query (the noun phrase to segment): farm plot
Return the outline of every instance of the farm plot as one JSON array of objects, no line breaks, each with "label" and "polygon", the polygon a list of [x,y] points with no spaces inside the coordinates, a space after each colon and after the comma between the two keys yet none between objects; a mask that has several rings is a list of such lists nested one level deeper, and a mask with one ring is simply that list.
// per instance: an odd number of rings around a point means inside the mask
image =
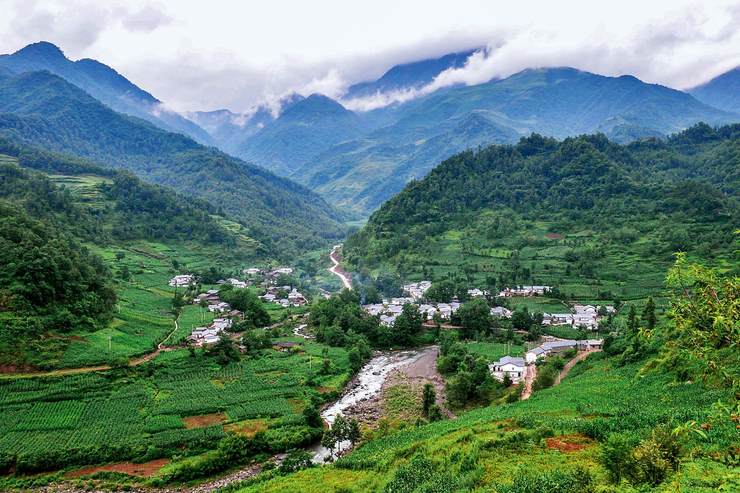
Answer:
[{"label": "farm plot", "polygon": [[[145,365],[127,369],[59,377],[5,379],[0,381],[0,454],[15,457],[26,470],[47,467],[38,464],[83,465],[92,462],[130,460],[151,446],[163,454],[197,452],[213,448],[224,435],[224,426],[247,419],[258,419],[271,432],[298,426],[300,414],[312,395],[333,382],[340,386],[349,376],[349,367],[346,350],[337,348],[328,349],[335,373],[318,376],[324,345],[303,341],[304,351],[295,353],[281,353],[271,349],[223,367],[204,354],[191,355],[185,349],[164,353]],[[217,421],[206,419],[213,413],[220,413]],[[197,426],[186,426],[186,421],[203,423]]]}]

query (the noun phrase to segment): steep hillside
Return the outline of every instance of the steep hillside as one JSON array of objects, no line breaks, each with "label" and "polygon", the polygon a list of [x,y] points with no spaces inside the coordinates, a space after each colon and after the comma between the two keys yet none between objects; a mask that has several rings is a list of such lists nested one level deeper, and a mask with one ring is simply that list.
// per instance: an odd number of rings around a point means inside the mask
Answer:
[{"label": "steep hillside", "polygon": [[270,255],[278,256],[327,243],[343,235],[336,212],[315,194],[292,182],[277,177],[261,168],[240,161],[214,149],[203,147],[185,136],[169,133],[140,120],[114,112],[73,85],[47,72],[30,72],[12,77],[0,78],[0,133],[14,137],[20,141],[93,159],[112,167],[128,169],[149,181],[170,186],[187,195],[204,199],[241,221],[249,228],[250,236],[261,242]]},{"label": "steep hillside", "polygon": [[76,61],[69,60],[57,46],[47,42],[39,42],[27,46],[12,54],[0,55],[0,67],[16,73],[45,70],[55,74],[82,89],[106,105],[117,111],[144,119],[166,130],[185,134],[204,144],[209,144],[213,141],[206,132],[191,121],[168,109],[157,99],[149,93],[141,89],[107,65],[91,59],[84,59]]},{"label": "steep hillside", "polygon": [[[409,179],[422,177],[441,159],[460,151],[483,143],[475,131],[470,139],[454,127],[475,114],[479,126],[485,123],[494,129],[487,143],[513,143],[518,137],[535,132],[559,138],[596,131],[627,141],[648,136],[664,135],[681,130],[700,121],[716,124],[738,121],[740,116],[720,111],[699,102],[687,94],[661,86],[644,83],[633,77],[606,77],[568,68],[526,70],[508,78],[479,85],[445,89],[401,105],[378,110],[370,118],[391,120],[386,125],[355,141],[335,146],[314,159],[302,173],[293,176],[336,203],[366,211],[376,209],[388,195],[374,193],[372,189],[378,180],[385,182],[384,188],[396,191]],[[440,140],[450,144],[440,146]]]},{"label": "steep hillside", "polygon": [[562,294],[574,299],[635,299],[659,288],[675,251],[687,251],[702,258],[727,259],[732,253],[733,230],[738,227],[740,128],[736,125],[715,129],[700,124],[665,141],[651,140],[624,146],[610,142],[602,135],[568,138],[561,142],[535,135],[514,145],[491,146],[476,152],[468,151],[446,160],[421,181],[413,182],[373,214],[365,227],[345,242],[344,257],[356,269],[397,270],[405,277],[443,278],[452,274],[495,288],[515,284],[541,284],[557,286]]},{"label": "steep hillside", "polygon": [[705,83],[690,90],[689,91],[695,98],[702,102],[719,109],[740,114],[740,67],[737,68],[720,75]]},{"label": "steep hillside", "polygon": [[363,122],[357,115],[347,110],[339,103],[325,96],[314,94],[306,98],[295,101],[285,107],[279,117],[247,139],[235,153],[248,161],[255,162],[280,175],[288,176],[295,172],[302,174],[302,167],[319,153],[335,144],[358,137],[364,130]]}]

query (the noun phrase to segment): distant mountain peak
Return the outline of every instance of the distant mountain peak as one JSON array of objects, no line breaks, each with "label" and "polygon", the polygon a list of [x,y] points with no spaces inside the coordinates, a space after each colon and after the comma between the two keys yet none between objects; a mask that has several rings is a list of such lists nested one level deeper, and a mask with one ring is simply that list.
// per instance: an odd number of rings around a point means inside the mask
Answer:
[{"label": "distant mountain peak", "polygon": [[14,54],[25,53],[37,53],[50,54],[50,55],[66,57],[63,52],[58,46],[53,43],[46,41],[40,41],[38,42],[29,44],[14,53]]},{"label": "distant mountain peak", "polygon": [[459,68],[463,66],[471,55],[481,48],[476,48],[464,51],[446,54],[437,58],[431,58],[395,65],[385,72],[381,77],[374,81],[369,81],[355,84],[349,88],[343,99],[352,99],[390,91],[408,89],[417,89],[429,83],[442,72],[451,68]]},{"label": "distant mountain peak", "polygon": [[39,61],[43,60],[48,63],[68,62],[69,61],[61,49],[56,45],[50,42],[44,41],[29,44],[9,56],[20,58],[32,58]]}]

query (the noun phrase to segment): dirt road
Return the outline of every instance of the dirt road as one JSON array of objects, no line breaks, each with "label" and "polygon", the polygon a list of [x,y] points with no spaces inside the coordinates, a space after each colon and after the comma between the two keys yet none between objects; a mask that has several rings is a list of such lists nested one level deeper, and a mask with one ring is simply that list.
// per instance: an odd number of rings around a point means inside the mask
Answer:
[{"label": "dirt road", "polygon": [[534,380],[536,379],[537,371],[536,365],[527,365],[525,372],[525,386],[521,396],[521,400],[525,400],[529,399],[532,393],[532,388]]},{"label": "dirt road", "polygon": [[553,385],[558,385],[567,375],[572,368],[580,361],[584,360],[586,358],[591,354],[602,351],[600,350],[589,350],[580,352],[572,359],[568,362],[566,364],[557,377]]},{"label": "dirt road", "polygon": [[348,274],[341,268],[340,263],[341,259],[339,251],[341,249],[341,245],[335,245],[332,250],[330,254],[330,258],[333,264],[328,270],[333,274],[339,277],[342,282],[343,286],[348,289],[352,289],[352,285],[351,280]]}]

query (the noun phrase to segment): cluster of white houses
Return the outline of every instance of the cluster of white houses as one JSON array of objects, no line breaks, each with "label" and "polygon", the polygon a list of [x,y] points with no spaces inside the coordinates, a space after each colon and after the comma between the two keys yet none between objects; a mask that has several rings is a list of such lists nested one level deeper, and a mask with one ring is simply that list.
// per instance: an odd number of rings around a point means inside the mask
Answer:
[{"label": "cluster of white houses", "polygon": [[250,268],[245,268],[242,273],[250,277],[261,276],[267,279],[276,279],[281,275],[293,275],[294,269],[290,267],[279,267],[275,269],[262,269],[254,267]]},{"label": "cluster of white houses", "polygon": [[378,315],[382,324],[388,326],[393,326],[397,317],[402,313],[403,306],[407,304],[411,304],[415,306],[422,315],[429,321],[434,319],[437,314],[444,320],[449,320],[453,314],[458,310],[461,305],[459,302],[424,304],[417,304],[413,298],[393,298],[382,303],[363,305],[363,309],[372,316]]},{"label": "cluster of white houses", "polygon": [[526,285],[522,286],[518,286],[509,288],[506,288],[499,293],[499,297],[524,297],[541,296],[546,294],[551,291],[552,287],[551,286]]},{"label": "cluster of white houses", "polygon": [[273,286],[268,288],[265,294],[259,297],[267,302],[279,304],[284,307],[294,306],[295,307],[301,306],[307,304],[307,299],[296,288],[292,288],[289,286],[283,286],[281,287]]},{"label": "cluster of white houses", "polygon": [[[421,281],[416,283],[403,285],[404,297],[385,299],[380,303],[363,305],[363,309],[371,315],[380,317],[380,322],[387,326],[393,326],[397,317],[402,313],[403,306],[407,304],[415,305],[420,313],[424,316],[427,321],[432,321],[437,316],[443,320],[449,320],[462,304],[455,300],[448,303],[424,303],[426,291],[431,287],[431,281]],[[503,307],[495,307],[490,309],[492,316],[508,318],[512,315],[511,311]],[[489,292],[475,288],[466,291],[471,298],[488,296]]]},{"label": "cluster of white houses", "polygon": [[600,339],[589,339],[585,340],[552,340],[545,342],[539,346],[528,350],[523,357],[519,357],[505,356],[488,366],[493,377],[502,382],[507,375],[513,384],[517,384],[524,378],[526,371],[526,366],[534,364],[538,361],[549,356],[557,355],[566,351],[573,349],[577,351],[591,351],[601,349],[604,341]]},{"label": "cluster of white houses", "polygon": [[599,307],[591,305],[581,305],[577,304],[573,306],[573,313],[555,313],[551,314],[547,313],[543,314],[543,319],[542,324],[551,326],[560,325],[568,325],[578,328],[584,328],[590,330],[597,330],[598,324],[602,317],[600,313],[610,314],[615,312],[614,306],[609,306]]},{"label": "cluster of white houses", "polygon": [[193,275],[189,274],[184,274],[180,275],[175,275],[169,282],[169,286],[174,287],[186,287],[191,285],[195,283],[195,279]]},{"label": "cluster of white houses", "polygon": [[431,281],[419,281],[421,282],[407,284],[403,286],[403,292],[414,301],[419,301],[423,299],[427,290],[431,287]]},{"label": "cluster of white houses", "polygon": [[188,338],[194,345],[212,344],[217,343],[221,335],[221,333],[230,328],[233,322],[232,319],[226,318],[216,318],[208,327],[198,327],[193,330]]}]

